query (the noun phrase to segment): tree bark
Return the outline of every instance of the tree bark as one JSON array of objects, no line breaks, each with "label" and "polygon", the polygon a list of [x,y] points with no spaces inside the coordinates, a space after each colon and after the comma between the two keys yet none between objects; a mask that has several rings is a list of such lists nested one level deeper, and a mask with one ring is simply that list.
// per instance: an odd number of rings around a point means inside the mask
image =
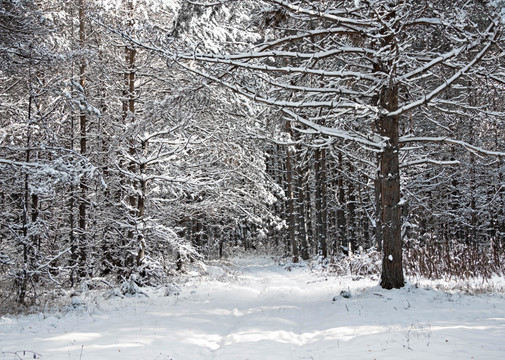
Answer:
[{"label": "tree bark", "polygon": [[342,173],[343,173],[343,157],[340,152],[338,155],[338,161],[339,173],[337,182],[338,186],[338,208],[336,212],[337,219],[338,235],[340,247],[341,250],[347,247],[346,230],[346,226],[345,209],[344,211],[345,203],[345,196],[344,181]]},{"label": "tree bark", "polygon": [[[146,245],[144,233],[145,229],[145,210],[147,194],[147,180],[146,182],[147,165],[144,161],[140,165],[140,192],[138,196],[137,205],[137,214],[138,220],[142,225],[138,235],[139,250],[137,256],[137,266],[140,266],[145,255],[145,251]],[[143,154],[142,158],[145,158],[147,150],[147,140],[142,140],[142,152]]]},{"label": "tree bark", "polygon": [[[356,247],[357,228],[356,223],[356,201],[355,188],[353,183],[350,179],[348,182],[348,199],[347,203],[348,215],[347,234],[348,250],[351,254],[355,251]],[[348,169],[350,175],[354,172],[354,168],[351,162],[348,162]]]},{"label": "tree bark", "polygon": [[319,148],[315,149],[315,156],[314,167],[316,183],[315,201],[316,213],[316,236],[320,254],[323,258],[327,258],[326,230],[325,225],[326,217],[323,213],[327,210],[325,207],[326,203],[323,198],[326,196],[326,179],[324,165],[325,165],[324,158],[324,150]]},{"label": "tree bark", "polygon": [[[399,133],[399,116],[389,116],[382,114],[377,121],[377,125],[380,135],[388,139],[383,150],[379,155],[380,167],[379,172],[380,194],[380,215],[382,223],[383,251],[381,286],[386,289],[399,288],[404,287],[404,279],[402,261],[401,223],[400,192],[399,144],[398,146]],[[380,101],[381,107],[389,111],[395,111],[398,107],[398,88],[395,84],[384,88],[380,96]]]},{"label": "tree bark", "polygon": [[[81,177],[80,184],[80,194],[78,210],[79,214],[78,226],[79,226],[79,253],[79,276],[84,277],[86,272],[85,268],[86,258],[85,243],[86,245],[86,192],[87,186],[84,177]],[[80,154],[86,157],[87,149],[87,116],[85,110],[80,110]],[[86,40],[85,23],[85,17],[84,0],[79,0],[79,45],[81,50],[84,48]],[[84,92],[86,85],[86,61],[82,58],[79,68],[79,84],[83,92],[82,97],[86,97]]]},{"label": "tree bark", "polygon": [[[381,203],[381,189],[380,172],[378,172],[377,177],[374,181],[375,206],[376,215],[375,218],[375,240],[377,251],[382,252],[383,246],[383,231],[382,226]],[[379,164],[381,159],[378,159]]]},{"label": "tree bark", "polygon": [[299,158],[298,160],[300,164],[297,173],[298,212],[298,220],[297,225],[298,229],[298,233],[301,245],[301,256],[303,260],[309,260],[309,245],[307,240],[306,221],[305,196],[304,177],[304,173],[302,165],[301,167],[302,159]]},{"label": "tree bark", "polygon": [[[136,50],[133,43],[127,43],[124,48],[125,54],[125,62],[126,68],[124,72],[123,107],[123,117],[124,125],[127,126],[135,122],[135,108],[136,104],[135,91],[135,83],[136,73],[135,69],[136,57]],[[124,181],[132,188],[126,190],[126,194],[130,208],[130,212],[129,223],[130,227],[127,232],[127,237],[130,241],[134,241],[135,230],[137,228],[138,206],[137,202],[138,198],[135,193],[137,190],[137,182],[133,175]],[[128,19],[128,29],[132,36],[134,31],[134,6],[132,0],[127,0],[125,3]],[[128,139],[128,153],[134,159],[136,151],[133,137]],[[136,174],[136,165],[134,161],[130,161],[127,167],[130,174]],[[141,246],[137,255],[137,263],[140,256]]]},{"label": "tree bark", "polygon": [[[291,151],[290,146],[286,146],[286,175],[287,187],[288,213],[288,223],[290,240],[292,255],[296,261],[299,255],[298,246],[296,236],[296,219],[294,203],[295,202],[294,197],[293,170],[293,157]],[[287,132],[291,135],[290,122],[286,122],[286,128]]]},{"label": "tree bark", "polygon": [[326,151],[323,147],[320,154],[321,168],[321,206],[322,204],[321,223],[320,246],[322,250],[323,257],[327,258],[328,254],[328,246],[327,242],[328,234],[328,201],[327,192],[328,186],[327,181],[327,168],[326,155]]}]

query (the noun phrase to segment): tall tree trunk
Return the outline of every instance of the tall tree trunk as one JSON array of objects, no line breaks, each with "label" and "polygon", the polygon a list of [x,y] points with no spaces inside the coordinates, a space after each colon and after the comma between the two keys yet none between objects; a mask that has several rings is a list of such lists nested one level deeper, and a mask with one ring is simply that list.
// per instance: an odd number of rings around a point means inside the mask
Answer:
[{"label": "tall tree trunk", "polygon": [[[79,276],[83,278],[86,274],[86,248],[86,219],[87,185],[84,177],[81,177],[80,184],[79,213],[79,219],[78,223],[79,229],[79,254],[80,260],[79,269]],[[80,115],[80,154],[86,157],[87,151],[87,116],[85,110],[81,110]],[[79,43],[81,50],[84,49],[86,41],[85,20],[85,15],[84,0],[79,0]],[[86,81],[86,63],[85,59],[82,59],[79,68],[79,84],[83,92],[82,96],[85,97]]]},{"label": "tall tree trunk", "polygon": [[[75,213],[76,197],[77,197],[74,184],[71,183],[69,191],[70,195],[68,204],[69,208],[69,224],[70,230],[69,234],[70,256],[69,264],[71,268],[74,268],[78,262],[78,253],[77,251],[78,247],[75,229]],[[70,137],[69,149],[74,151],[75,141],[75,117],[73,112],[70,117],[70,127],[69,131]],[[73,269],[70,273],[70,280],[71,286],[74,286],[76,281],[75,276],[75,272]],[[71,26],[71,40],[75,39],[75,27],[72,20]],[[74,19],[74,4],[70,4],[70,10],[71,18]],[[71,69],[71,78],[74,79],[74,65],[72,62]]]},{"label": "tall tree trunk", "polygon": [[[123,106],[123,119],[126,126],[135,122],[135,109],[136,103],[135,90],[136,71],[135,66],[137,53],[133,43],[125,45],[125,59],[126,67],[124,75]],[[127,196],[128,198],[128,203],[131,209],[129,222],[131,226],[127,233],[128,240],[134,240],[135,231],[138,214],[137,196],[135,193],[137,189],[137,183],[135,177],[131,174],[131,178],[125,181],[132,188],[128,190]],[[134,32],[134,5],[132,0],[126,0],[125,4],[128,15],[128,28],[132,36]],[[136,155],[135,140],[133,137],[128,139],[129,145],[128,154],[134,159]],[[127,167],[130,174],[136,173],[136,165],[134,161],[130,161]],[[140,256],[137,253],[137,258]]]},{"label": "tall tree trunk", "polygon": [[328,187],[327,170],[326,153],[326,149],[322,148],[320,153],[321,169],[321,184],[320,182],[321,190],[321,203],[322,207],[321,222],[321,233],[320,246],[322,250],[322,253],[325,258],[328,256],[328,246],[327,242],[328,234],[328,202],[327,191]]},{"label": "tall tree trunk", "polygon": [[362,240],[362,246],[366,249],[370,249],[373,245],[370,240],[369,218],[365,203],[363,197],[364,197],[363,193],[366,192],[366,188],[363,192],[362,184],[358,184],[358,190],[359,202],[361,206],[360,217],[360,222],[363,233]]},{"label": "tall tree trunk", "polygon": [[[140,149],[141,155],[141,161],[138,168],[139,176],[138,183],[134,176],[132,180],[133,191],[129,197],[129,202],[132,209],[136,209],[132,213],[137,231],[137,248],[136,265],[140,265],[145,255],[146,244],[144,233],[145,211],[147,191],[147,184],[145,177],[147,170],[147,165],[144,161],[148,145],[147,140],[142,140]],[[133,43],[125,47],[126,61],[128,69],[125,75],[125,79],[127,90],[127,104],[125,108],[126,112],[125,117],[131,123],[135,123],[136,105],[136,88],[135,84],[136,78],[136,61],[137,51]],[[134,31],[134,25],[135,21],[134,14],[134,2],[131,0],[127,0],[127,8],[129,19],[129,30],[133,36]],[[130,142],[129,154],[133,159],[137,154],[135,143],[135,139],[131,137]],[[136,163],[132,161],[129,166],[130,173],[134,174],[137,172]],[[131,231],[128,236],[133,239],[133,231]],[[138,195],[134,194],[138,191]]]},{"label": "tall tree trunk", "polygon": [[[313,242],[316,237],[315,234],[313,220],[313,200],[312,195],[313,197],[311,186],[309,182],[309,173],[307,170],[307,178],[304,184],[305,200],[305,214],[304,212],[306,227],[306,236],[309,242],[309,247],[313,246]],[[307,168],[311,165],[307,164]],[[316,246],[317,249],[317,243]]]},{"label": "tall tree trunk", "polygon": [[[137,204],[138,220],[142,225],[138,235],[139,250],[137,256],[137,266],[140,265],[145,255],[145,251],[146,245],[144,233],[145,229],[145,210],[147,194],[147,183],[146,178],[147,166],[146,162],[142,161],[139,168],[140,174],[140,192],[138,196]],[[147,140],[143,140],[141,146],[143,155],[141,159],[146,159],[147,144]]]},{"label": "tall tree trunk", "polygon": [[326,211],[325,207],[326,203],[323,198],[326,196],[326,173],[324,168],[325,162],[323,159],[325,155],[324,149],[317,148],[314,155],[315,159],[314,165],[316,184],[315,200],[316,214],[316,236],[320,253],[324,259],[327,257],[326,230],[325,222],[327,217],[322,213]]},{"label": "tall tree trunk", "polygon": [[309,259],[309,245],[307,240],[306,223],[305,195],[304,180],[304,171],[302,165],[302,160],[300,157],[298,160],[299,164],[297,174],[298,214],[298,222],[297,220],[298,233],[300,241],[301,251],[301,255],[302,259],[307,260]]},{"label": "tall tree trunk", "polygon": [[[377,124],[380,135],[388,139],[383,150],[379,155],[380,163],[379,177],[380,187],[380,214],[382,222],[383,250],[381,285],[384,289],[400,288],[404,286],[404,279],[402,261],[401,223],[400,192],[399,144],[398,146],[399,134],[399,116],[392,116],[380,115]],[[389,111],[395,111],[398,107],[398,87],[395,85],[390,85],[381,91],[380,103],[383,108]]]},{"label": "tall tree trunk", "polygon": [[[347,239],[350,253],[354,252],[356,248],[357,229],[356,222],[356,199],[355,188],[352,180],[348,180],[348,199],[347,204],[348,214],[347,235]],[[349,162],[348,165],[349,174],[352,176],[354,168],[351,162]]]},{"label": "tall tree trunk", "polygon": [[[16,281],[17,293],[16,301],[21,304],[24,303],[26,296],[28,280],[28,270],[30,266],[30,262],[32,261],[31,250],[31,244],[28,243],[28,233],[29,219],[28,215],[30,206],[29,199],[30,195],[29,186],[29,178],[28,174],[25,174],[24,181],[24,193],[22,215],[22,237],[23,259],[23,269],[17,275]],[[31,85],[30,83],[29,91],[30,91],[28,103],[28,130],[26,144],[26,154],[25,159],[26,163],[30,163],[31,153],[30,149],[31,145],[31,130],[30,130],[32,102]],[[29,81],[31,81],[30,77]]]},{"label": "tall tree trunk", "polygon": [[[380,170],[377,174],[377,178],[374,181],[375,206],[375,214],[376,212],[375,221],[375,240],[377,251],[382,252],[383,246],[383,232],[382,223],[381,202],[382,204],[381,195],[381,189]],[[378,156],[378,161],[380,164],[380,156]]]},{"label": "tall tree trunk", "polygon": [[[38,220],[39,214],[39,198],[37,194],[32,194],[31,197],[31,224],[33,224]],[[37,232],[31,235],[31,241],[32,246],[36,247],[37,251],[40,251],[41,247],[41,238],[40,234]]]},{"label": "tall tree trunk", "polygon": [[[293,156],[291,147],[288,145],[286,148],[286,175],[287,189],[286,187],[287,195],[286,193],[288,204],[288,224],[290,240],[292,254],[296,262],[299,254],[297,241],[296,236],[296,221],[294,192],[293,175]],[[290,124],[290,122],[286,122],[286,129],[289,134],[292,135]]]},{"label": "tall tree trunk", "polygon": [[338,165],[339,171],[337,183],[338,185],[338,207],[336,217],[337,215],[338,238],[341,249],[347,248],[348,242],[346,236],[346,226],[345,209],[344,211],[345,203],[345,194],[343,174],[343,156],[340,152],[338,155]]},{"label": "tall tree trunk", "polygon": [[287,220],[288,231],[283,231],[277,236],[280,242],[284,249],[284,253],[289,256],[292,255],[292,249],[290,227],[289,202],[289,193],[287,176],[288,174],[287,168],[288,164],[287,158],[287,154],[284,146],[277,145],[277,153],[279,158],[278,165],[279,182],[284,192],[285,198],[283,199],[288,199],[288,201],[279,201],[277,210],[280,215],[282,213],[283,219]]}]

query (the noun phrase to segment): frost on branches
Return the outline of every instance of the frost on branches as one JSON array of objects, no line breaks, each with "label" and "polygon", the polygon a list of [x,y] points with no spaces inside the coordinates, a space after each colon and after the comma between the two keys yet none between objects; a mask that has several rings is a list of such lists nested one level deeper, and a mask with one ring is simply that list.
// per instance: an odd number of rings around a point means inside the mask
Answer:
[{"label": "frost on branches", "polygon": [[[408,192],[410,181],[416,174],[410,166],[423,169],[433,165],[444,166],[458,164],[456,160],[445,156],[449,151],[464,157],[463,148],[478,156],[504,157],[505,153],[487,142],[458,134],[454,119],[467,124],[475,119],[480,119],[477,127],[502,119],[502,108],[493,109],[477,103],[481,98],[475,94],[488,85],[495,95],[504,84],[499,46],[503,25],[497,8],[478,2],[457,1],[452,3],[403,1],[316,1],[308,3],[278,0],[260,2],[242,2],[231,6],[247,8],[252,15],[248,29],[251,34],[261,34],[262,40],[246,44],[236,51],[218,52],[206,48],[178,49],[160,47],[153,49],[185,70],[224,87],[241,96],[267,106],[279,125],[295,137],[294,144],[318,150],[313,152],[316,189],[306,194],[314,198],[316,216],[312,239],[298,229],[290,232],[292,252],[296,257],[301,244],[316,240],[311,249],[321,252],[324,257],[338,249],[338,243],[329,244],[328,195],[328,164],[334,163],[337,179],[345,166],[359,172],[345,190],[349,192],[347,204],[341,202],[338,207],[347,209],[347,216],[336,220],[356,226],[355,195],[356,181],[375,197],[375,217],[368,220],[374,225],[375,244],[382,248],[384,253],[381,285],[385,288],[398,288],[404,285],[402,265],[402,217],[408,216],[408,204],[400,205],[401,181],[412,202],[419,195]],[[285,159],[287,206],[289,229],[296,226],[294,205],[295,198],[292,172],[294,159],[288,154]],[[202,2],[200,8],[219,12],[228,5],[224,2]],[[448,145],[443,152],[432,152],[432,146],[438,144]],[[347,244],[345,229],[340,228],[340,243]],[[497,151],[487,151],[487,147],[494,147]]]}]

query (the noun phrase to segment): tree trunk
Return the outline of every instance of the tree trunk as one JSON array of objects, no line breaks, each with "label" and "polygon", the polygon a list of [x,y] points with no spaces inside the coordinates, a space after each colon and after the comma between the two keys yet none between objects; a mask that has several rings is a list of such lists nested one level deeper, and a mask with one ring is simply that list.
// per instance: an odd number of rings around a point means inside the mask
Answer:
[{"label": "tree trunk", "polygon": [[327,244],[328,232],[328,211],[327,190],[328,186],[327,181],[327,172],[326,153],[326,149],[321,149],[320,157],[321,165],[321,184],[320,182],[321,190],[321,206],[322,204],[321,222],[320,247],[322,250],[323,257],[326,258],[328,255],[328,248]]},{"label": "tree trunk", "polygon": [[298,229],[298,233],[301,244],[301,255],[302,259],[307,260],[309,259],[309,245],[307,240],[306,223],[305,195],[304,180],[304,174],[302,166],[302,159],[299,159],[300,164],[297,173],[297,182],[298,204],[298,219],[297,223]]},{"label": "tree trunk", "polygon": [[[315,234],[313,220],[313,199],[312,195],[311,186],[307,178],[304,184],[305,201],[306,207],[305,205],[305,210],[304,217],[305,215],[306,232],[306,236],[309,242],[310,247],[313,243],[313,239],[315,238]],[[307,164],[307,169],[309,166]]]},{"label": "tree trunk", "polygon": [[[84,177],[81,177],[80,184],[79,213],[79,218],[78,222],[79,230],[79,257],[79,276],[84,277],[86,273],[85,267],[86,261],[86,252],[85,248],[86,240],[86,190],[87,186]],[[87,116],[85,110],[81,110],[80,115],[80,154],[86,157],[87,149]],[[86,40],[85,25],[85,20],[84,16],[85,12],[84,5],[84,0],[79,0],[79,43],[81,50],[84,48]],[[83,92],[81,96],[85,97],[84,91],[86,84],[86,61],[82,58],[79,68],[79,83]]]},{"label": "tree trunk", "polygon": [[[286,148],[286,173],[287,189],[288,213],[288,222],[290,241],[292,254],[296,262],[299,254],[298,250],[298,246],[296,236],[296,219],[294,203],[294,195],[293,172],[292,155],[291,150],[289,144]],[[287,122],[286,127],[287,131],[291,136],[290,122]]]},{"label": "tree trunk", "polygon": [[324,150],[317,148],[315,151],[315,161],[314,165],[316,184],[315,200],[316,214],[316,236],[318,243],[319,251],[323,258],[327,257],[326,234],[325,221],[327,217],[322,213],[326,211],[324,198],[326,195],[326,185],[325,183],[326,179],[324,166],[325,162],[323,160],[324,156]]},{"label": "tree trunk", "polygon": [[[374,181],[375,205],[375,210],[376,214],[375,219],[375,239],[377,251],[382,252],[383,246],[383,231],[382,226],[381,203],[381,190],[380,171]],[[380,164],[380,156],[378,160]]]},{"label": "tree trunk", "polygon": [[[138,239],[139,249],[137,255],[137,266],[140,266],[145,255],[145,251],[146,245],[144,233],[145,229],[145,209],[147,193],[147,183],[146,179],[147,165],[144,161],[140,165],[140,192],[138,196],[137,205],[137,210],[138,222],[142,223],[141,229],[139,230]],[[147,141],[143,140],[142,145],[143,158],[145,157],[147,149]]]},{"label": "tree trunk", "polygon": [[[23,270],[18,271],[17,277],[15,281],[17,289],[17,294],[16,301],[22,305],[25,301],[26,294],[27,290],[28,274],[27,271],[32,260],[31,251],[31,244],[28,243],[28,233],[29,219],[28,214],[30,205],[29,200],[30,193],[29,188],[29,178],[28,174],[25,174],[24,181],[24,192],[22,218],[22,231],[23,263]],[[29,129],[27,134],[26,153],[25,161],[29,164],[30,160],[31,130]],[[30,92],[28,106],[28,124],[30,124],[31,120],[32,96]]]},{"label": "tree trunk", "polygon": [[339,173],[337,182],[338,186],[338,208],[336,213],[337,219],[338,234],[340,249],[343,249],[347,247],[346,230],[346,226],[345,209],[344,211],[345,203],[345,194],[343,174],[343,157],[340,152],[338,156],[338,161]]},{"label": "tree trunk", "polygon": [[[402,263],[401,218],[401,209],[399,205],[400,199],[400,179],[399,156],[399,116],[392,116],[380,115],[377,125],[380,135],[389,139],[386,143],[383,150],[379,155],[380,165],[379,171],[380,193],[380,215],[382,223],[383,251],[381,286],[386,289],[399,288],[404,287],[404,279]],[[395,111],[398,107],[398,86],[389,86],[382,90],[380,101],[382,108],[390,111]]]},{"label": "tree trunk", "polygon": [[[125,60],[126,68],[124,74],[123,107],[123,114],[124,126],[135,123],[135,110],[136,102],[135,85],[136,71],[135,67],[136,59],[136,50],[133,43],[125,44]],[[135,230],[137,229],[138,210],[138,206],[137,202],[138,198],[136,194],[137,188],[137,182],[133,174],[136,174],[136,165],[134,161],[130,161],[127,167],[131,177],[124,182],[131,187],[127,190],[128,203],[130,207],[129,222],[130,227],[127,232],[127,237],[130,241],[134,241]],[[128,29],[132,36],[134,31],[134,6],[132,0],[127,0],[125,4],[128,15]],[[135,143],[134,137],[128,139],[128,151],[131,158],[135,158],[136,154]],[[137,256],[137,263],[141,252],[142,246],[140,246]]]},{"label": "tree trunk", "polygon": [[[348,250],[351,254],[355,251],[356,247],[357,230],[356,221],[356,198],[354,185],[351,179],[348,182],[348,199],[347,203],[348,215],[347,234]],[[352,177],[352,173],[354,172],[354,168],[351,162],[349,161],[348,166],[349,173]]]}]

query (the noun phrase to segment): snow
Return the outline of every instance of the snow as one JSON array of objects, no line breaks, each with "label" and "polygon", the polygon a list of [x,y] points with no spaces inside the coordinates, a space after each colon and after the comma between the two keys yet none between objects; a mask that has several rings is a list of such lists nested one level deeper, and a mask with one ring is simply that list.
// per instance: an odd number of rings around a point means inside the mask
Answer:
[{"label": "snow", "polygon": [[505,1],[503,0],[493,0],[492,2],[491,0],[491,5],[495,7],[498,12],[501,16],[501,19],[504,24],[505,22]]},{"label": "snow", "polygon": [[0,359],[27,359],[35,357],[45,359],[102,359],[187,360],[210,359],[231,360],[250,359],[330,359],[351,357],[357,359],[494,359],[505,358],[505,297],[503,293],[467,295],[461,292],[440,291],[426,283],[418,287],[411,284],[400,290],[384,290],[377,286],[377,281],[369,278],[355,281],[347,277],[338,277],[292,264],[280,266],[269,257],[250,257],[207,266],[205,275],[188,276],[175,295],[167,296],[154,289],[145,291],[150,295],[124,297],[83,294],[72,299],[66,311],[0,318]]},{"label": "snow", "polygon": [[[428,94],[421,97],[416,100],[402,106],[398,110],[390,112],[386,115],[390,117],[399,115],[425,104],[429,102],[448,88],[457,80],[461,77],[479,61],[482,59],[495,41],[498,35],[496,30],[490,37],[490,38],[477,55],[464,66],[457,71],[455,73],[451,78],[445,79],[443,83],[433,90]],[[489,35],[495,24],[491,24],[485,32],[485,33]],[[433,61],[433,65],[445,57],[443,56],[434,60]],[[425,69],[431,67],[432,63],[425,65]],[[460,49],[453,50],[457,53]],[[475,46],[479,43],[475,43],[471,47]],[[467,52],[470,48],[466,48]],[[417,73],[416,69],[413,73]],[[422,72],[425,70],[419,70]]]}]

